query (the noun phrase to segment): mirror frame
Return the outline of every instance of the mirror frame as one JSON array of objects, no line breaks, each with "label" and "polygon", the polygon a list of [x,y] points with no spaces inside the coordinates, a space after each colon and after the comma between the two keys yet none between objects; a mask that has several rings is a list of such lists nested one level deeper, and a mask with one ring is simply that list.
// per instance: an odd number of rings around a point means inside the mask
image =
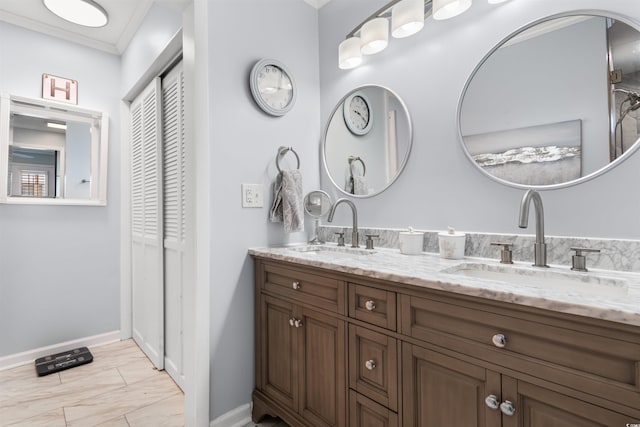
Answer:
[{"label": "mirror frame", "polygon": [[[413,141],[413,126],[409,110],[403,99],[394,91],[385,86],[373,84],[366,84],[357,87],[351,90],[341,98],[333,109],[325,126],[323,134],[321,149],[322,155],[322,162],[326,173],[331,183],[342,193],[349,197],[358,198],[367,198],[376,196],[387,190],[398,178],[404,170],[408,161],[412,149]],[[395,96],[398,102],[403,108],[407,118],[408,132],[409,137],[408,146],[405,154],[394,177],[382,188],[370,194],[362,195],[354,195],[344,190],[342,186],[337,184],[330,172],[327,164],[326,151],[326,142],[328,131],[334,116],[339,115],[340,120],[344,120],[343,109],[344,103],[349,96],[365,88],[376,88],[385,90]]]},{"label": "mirror frame", "polygon": [[563,18],[580,15],[587,15],[597,17],[609,18],[618,20],[640,32],[639,26],[630,18],[614,12],[602,10],[586,10],[581,9],[551,15],[532,21],[518,28],[503,38],[494,46],[489,51],[474,68],[466,81],[459,98],[456,118],[458,139],[464,153],[467,158],[475,168],[479,170],[482,174],[499,183],[507,186],[522,189],[549,190],[565,188],[589,181],[609,171],[622,163],[637,151],[640,147],[640,139],[633,144],[623,155],[610,162],[601,168],[589,174],[573,180],[557,184],[543,185],[532,185],[516,183],[502,179],[491,174],[477,164],[467,149],[462,133],[461,124],[461,117],[462,107],[468,87],[478,71],[490,56],[499,49],[503,45],[515,36],[537,25],[554,19]]},{"label": "mirror frame", "polygon": [[[107,202],[108,132],[108,113],[83,108],[73,105],[39,99],[28,98],[4,93],[0,97],[0,203],[10,204],[49,205],[77,205],[106,206]],[[8,194],[8,172],[11,118],[13,102],[23,104],[27,108],[40,109],[44,116],[48,114],[57,118],[75,114],[84,118],[90,118],[100,123],[99,145],[98,149],[99,159],[91,158],[91,182],[98,182],[95,195],[90,198],[82,199],[49,198],[43,197],[13,197]]]}]

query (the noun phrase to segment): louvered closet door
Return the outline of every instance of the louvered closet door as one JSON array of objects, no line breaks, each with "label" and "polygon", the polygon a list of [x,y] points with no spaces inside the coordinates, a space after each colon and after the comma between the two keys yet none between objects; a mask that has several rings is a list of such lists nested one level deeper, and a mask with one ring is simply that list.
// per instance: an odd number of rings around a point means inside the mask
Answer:
[{"label": "louvered closet door", "polygon": [[165,368],[180,387],[184,389],[184,379],[183,330],[184,324],[183,291],[185,281],[186,217],[186,190],[185,186],[186,172],[186,153],[184,127],[184,78],[182,62],[173,68],[162,80],[163,126],[163,149],[164,247],[165,316]]},{"label": "louvered closet door", "polygon": [[132,240],[132,322],[134,339],[157,368],[164,369],[164,305],[162,203],[162,168],[160,79],[156,78],[132,103],[131,109],[132,162],[131,166]]}]

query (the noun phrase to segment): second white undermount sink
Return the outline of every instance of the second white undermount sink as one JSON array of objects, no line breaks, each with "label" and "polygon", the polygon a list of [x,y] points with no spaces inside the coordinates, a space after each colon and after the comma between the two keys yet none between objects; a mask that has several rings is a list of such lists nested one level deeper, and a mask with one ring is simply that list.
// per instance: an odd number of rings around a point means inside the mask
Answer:
[{"label": "second white undermount sink", "polygon": [[478,263],[463,263],[440,271],[449,274],[481,279],[485,279],[509,283],[515,286],[522,285],[527,285],[551,290],[566,291],[595,294],[626,294],[628,289],[627,280],[603,276],[587,272],[559,271],[548,268],[530,267],[507,265],[498,265]]}]

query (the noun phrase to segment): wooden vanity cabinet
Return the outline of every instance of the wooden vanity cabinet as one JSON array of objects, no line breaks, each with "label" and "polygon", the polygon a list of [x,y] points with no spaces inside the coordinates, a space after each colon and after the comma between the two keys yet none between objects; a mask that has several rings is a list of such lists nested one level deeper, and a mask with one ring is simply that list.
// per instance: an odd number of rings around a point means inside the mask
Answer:
[{"label": "wooden vanity cabinet", "polygon": [[256,258],[256,387],[253,397],[253,418],[256,422],[265,414],[280,416],[293,427],[321,426],[380,427],[457,427],[609,427],[640,423],[640,331],[638,327],[417,287],[276,261]]},{"label": "wooden vanity cabinet", "polygon": [[337,315],[338,310],[344,312],[344,285],[335,279],[311,276],[303,271],[257,261],[256,266],[257,311],[256,316],[256,388],[253,395],[253,419],[258,420],[267,414],[281,417],[292,426],[342,427],[347,426],[346,345],[346,322]]}]

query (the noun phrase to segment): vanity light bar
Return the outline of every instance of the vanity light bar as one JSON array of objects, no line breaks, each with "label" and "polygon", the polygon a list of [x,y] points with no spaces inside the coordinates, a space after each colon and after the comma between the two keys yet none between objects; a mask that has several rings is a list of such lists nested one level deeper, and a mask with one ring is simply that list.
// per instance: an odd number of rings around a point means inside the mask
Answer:
[{"label": "vanity light bar", "polygon": [[[389,20],[391,21],[391,33],[393,37],[398,38],[408,37],[418,32],[423,28],[425,19],[431,15],[437,20],[450,19],[466,11],[472,5],[472,0],[392,0],[367,18],[352,30],[339,45],[339,68],[344,69],[355,68],[361,64],[363,54],[368,55],[378,53],[388,46]],[[489,4],[503,2],[508,0],[487,0]]]}]

